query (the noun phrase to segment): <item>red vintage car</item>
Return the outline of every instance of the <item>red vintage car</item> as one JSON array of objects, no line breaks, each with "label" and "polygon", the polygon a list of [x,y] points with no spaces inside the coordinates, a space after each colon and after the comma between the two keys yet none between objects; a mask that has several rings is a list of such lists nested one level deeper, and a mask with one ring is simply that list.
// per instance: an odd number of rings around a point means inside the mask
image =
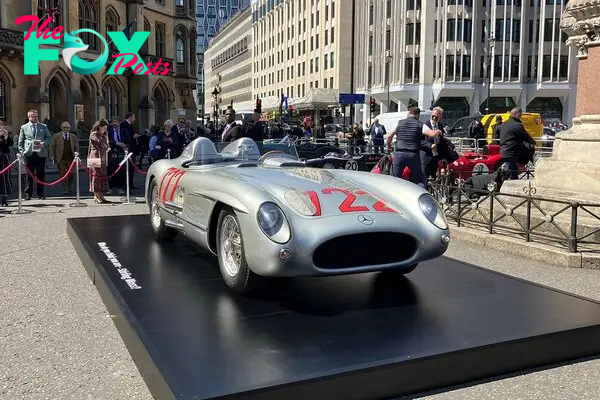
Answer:
[{"label": "red vintage car", "polygon": [[[502,165],[500,153],[500,146],[491,144],[484,147],[482,153],[472,152],[464,152],[456,161],[447,164],[447,168],[454,173],[454,177],[466,180],[474,175],[486,174],[494,172]],[[406,167],[401,178],[405,179],[410,179],[410,170]],[[519,173],[527,171],[527,166],[522,164],[518,164]],[[380,167],[378,163],[371,171],[373,173],[381,173]],[[443,170],[446,166],[444,162],[440,161],[438,165],[439,171]]]}]

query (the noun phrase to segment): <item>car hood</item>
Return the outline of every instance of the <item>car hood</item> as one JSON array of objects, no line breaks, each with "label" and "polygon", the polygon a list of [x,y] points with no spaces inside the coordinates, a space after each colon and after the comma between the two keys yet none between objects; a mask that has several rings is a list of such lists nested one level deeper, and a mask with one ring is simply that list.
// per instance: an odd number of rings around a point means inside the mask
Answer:
[{"label": "car hood", "polygon": [[290,205],[289,191],[295,191],[303,193],[311,192],[317,195],[319,200],[322,216],[334,216],[350,212],[373,213],[388,213],[405,214],[410,210],[418,209],[418,197],[425,191],[416,185],[394,177],[384,176],[375,176],[367,172],[321,169],[305,167],[227,167],[217,173],[244,181],[269,193],[281,203]]}]

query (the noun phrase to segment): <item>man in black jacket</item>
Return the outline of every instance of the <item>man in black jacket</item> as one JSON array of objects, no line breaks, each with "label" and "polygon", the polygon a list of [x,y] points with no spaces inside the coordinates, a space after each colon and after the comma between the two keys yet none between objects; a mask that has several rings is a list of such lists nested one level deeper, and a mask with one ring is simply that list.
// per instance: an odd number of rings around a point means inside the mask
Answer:
[{"label": "man in black jacket", "polygon": [[503,163],[507,164],[510,174],[510,179],[518,179],[518,170],[517,161],[521,159],[528,151],[527,144],[535,150],[535,141],[526,131],[521,121],[522,111],[520,108],[516,107],[510,111],[510,118],[500,125],[499,129],[500,139],[500,151]]},{"label": "man in black jacket", "polygon": [[[439,153],[437,148],[439,143],[440,137],[434,137],[423,135],[421,143],[420,153],[422,170],[424,180],[427,181],[430,177],[435,178],[437,171],[439,157]],[[425,122],[425,126],[434,131],[444,132],[444,126],[442,122],[443,116],[443,109],[440,107],[435,107],[432,111],[431,116],[429,121]]]}]

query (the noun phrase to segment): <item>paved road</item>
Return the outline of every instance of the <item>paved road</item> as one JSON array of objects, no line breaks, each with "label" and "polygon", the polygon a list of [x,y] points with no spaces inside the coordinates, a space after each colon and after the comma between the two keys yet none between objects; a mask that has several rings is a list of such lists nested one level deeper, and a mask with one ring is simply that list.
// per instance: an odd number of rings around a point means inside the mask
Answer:
[{"label": "paved road", "polygon": [[[118,333],[97,292],[87,275],[66,235],[66,217],[148,213],[145,205],[95,205],[88,199],[86,208],[69,208],[70,199],[50,198],[45,201],[30,200],[25,207],[33,213],[22,215],[6,214],[0,208],[0,274],[0,399],[112,399],[143,400],[152,398]],[[542,371],[538,371],[438,393],[430,393],[419,398],[440,400],[453,399],[600,399],[600,361],[596,359]],[[490,250],[478,251],[469,244],[454,242],[448,252],[449,256],[560,289],[600,300],[600,270],[567,269],[546,265]]]}]

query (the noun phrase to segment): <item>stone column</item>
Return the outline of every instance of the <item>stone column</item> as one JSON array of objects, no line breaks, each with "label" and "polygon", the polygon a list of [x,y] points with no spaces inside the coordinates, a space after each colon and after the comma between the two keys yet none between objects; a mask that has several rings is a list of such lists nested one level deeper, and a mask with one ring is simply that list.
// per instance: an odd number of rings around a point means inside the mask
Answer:
[{"label": "stone column", "polygon": [[572,128],[557,134],[554,144],[552,156],[540,159],[536,164],[534,181],[538,195],[544,195],[539,191],[567,198],[584,198],[589,201],[591,195],[600,199],[600,104],[597,97],[600,92],[600,14],[600,0],[573,0],[568,2],[561,20],[561,29],[570,36],[566,44],[576,47],[579,60],[576,106],[576,110]]}]

